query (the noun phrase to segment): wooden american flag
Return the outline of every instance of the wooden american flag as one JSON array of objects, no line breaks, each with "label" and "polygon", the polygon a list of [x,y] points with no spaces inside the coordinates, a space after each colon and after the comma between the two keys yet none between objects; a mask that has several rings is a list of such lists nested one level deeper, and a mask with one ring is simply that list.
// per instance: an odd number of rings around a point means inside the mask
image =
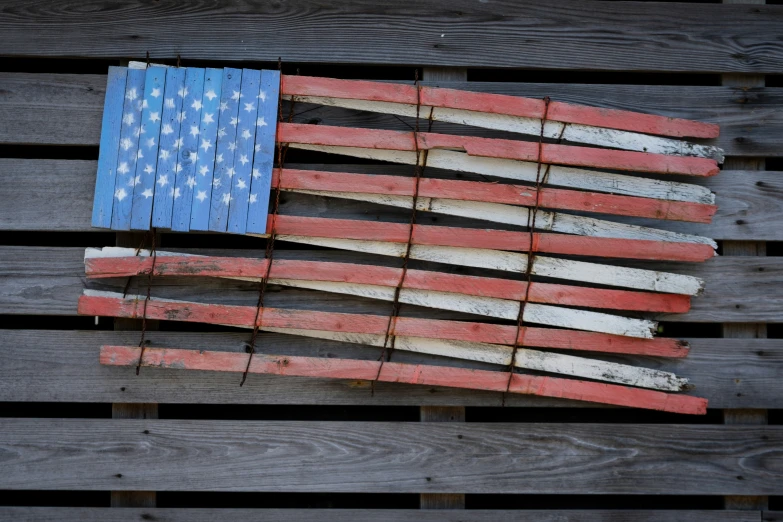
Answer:
[{"label": "wooden american flag", "polygon": [[[715,211],[714,195],[703,186],[670,179],[669,175],[705,177],[717,174],[723,151],[713,146],[690,143],[682,138],[715,138],[718,126],[658,116],[508,96],[396,84],[281,75],[273,70],[143,67],[109,69],[92,225],[117,230],[167,229],[224,232],[264,237],[272,233],[268,206],[272,189],[375,203],[430,212],[530,228],[533,232],[404,224],[284,215],[276,215],[274,235],[279,240],[413,259],[559,279],[554,283],[457,274],[346,263],[197,256],[158,251],[154,262],[148,252],[120,248],[88,249],[84,258],[89,279],[146,275],[154,268],[155,277],[213,277],[257,281],[268,275],[271,284],[392,301],[400,284],[399,302],[514,321],[522,309],[525,326],[397,317],[392,332],[398,349],[517,367],[569,378],[499,372],[386,362],[257,355],[249,372],[416,383],[533,394],[687,413],[705,413],[706,400],[672,393],[689,388],[688,380],[667,372],[591,359],[580,351],[684,358],[688,345],[675,339],[652,338],[657,326],[653,321],[608,313],[684,313],[704,282],[691,276],[604,264],[601,258],[702,262],[715,255],[712,239],[592,217],[599,214],[709,223]],[[426,132],[404,132],[278,123],[279,99],[415,117],[557,139],[557,143],[482,138]],[[414,166],[426,149],[426,166],[511,180],[506,183],[421,178],[417,189],[414,178],[274,168],[275,144]],[[257,321],[261,330],[378,346],[386,343],[389,316],[265,308]],[[191,321],[254,328],[257,308],[152,299],[144,307],[147,318]],[[248,355],[150,347],[144,351],[143,365],[221,371],[244,371]],[[144,298],[86,290],[78,305],[82,314],[140,318]],[[135,365],[139,359],[139,347],[103,347],[102,364]],[[539,160],[547,169],[546,182],[536,189]],[[558,257],[563,255],[597,258],[591,262]]]}]

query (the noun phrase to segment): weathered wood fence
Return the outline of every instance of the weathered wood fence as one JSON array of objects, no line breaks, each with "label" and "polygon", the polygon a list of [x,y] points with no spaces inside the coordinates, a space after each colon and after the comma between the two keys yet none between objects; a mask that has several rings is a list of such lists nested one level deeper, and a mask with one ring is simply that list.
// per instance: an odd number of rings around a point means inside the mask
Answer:
[{"label": "weathered wood fence", "polygon": [[[783,182],[783,6],[703,3],[450,1],[252,2],[64,1],[43,0],[27,2],[0,1],[0,458],[0,520],[253,520],[259,518],[298,520],[681,520],[750,521],[783,519]],[[368,383],[253,375],[241,389],[236,375],[143,369],[137,378],[131,370],[98,366],[100,344],[137,344],[139,322],[76,317],[76,302],[86,284],[82,259],[85,246],[138,246],[141,237],[95,231],[90,219],[107,66],[147,55],[155,62],[203,66],[212,64],[274,68],[279,56],[287,73],[411,82],[417,67],[427,84],[644,111],[718,123],[727,157],[722,174],[703,182],[716,193],[719,210],[712,224],[666,223],[655,226],[716,238],[724,255],[701,265],[676,269],[706,279],[707,291],[684,316],[659,316],[666,335],[690,339],[689,358],[605,357],[610,360],[669,370],[690,378],[711,409],[704,419],[600,407],[550,399],[510,397],[502,409],[500,394],[379,383],[372,395]],[[233,329],[163,322],[146,335],[154,345],[242,351],[249,335]],[[285,194],[281,213],[407,222],[407,211],[299,194]],[[174,279],[157,281],[152,291],[160,297],[255,306],[258,286],[248,282],[205,280],[198,287]],[[275,289],[268,294],[269,306],[386,314],[388,304],[297,289]],[[263,255],[264,240],[202,234],[163,234],[158,243],[167,249],[231,255]],[[258,350],[297,355],[375,358],[378,352],[361,346],[262,333]],[[392,116],[315,106],[298,107],[294,122],[406,130],[406,122]],[[325,155],[291,151],[287,166],[349,172],[411,174],[408,167],[360,164]],[[278,258],[340,260],[357,255],[328,250],[304,250],[279,244]],[[481,222],[421,213],[420,222],[485,227]],[[399,362],[434,360],[415,353],[394,353]],[[421,313],[406,304],[403,316]],[[471,129],[476,135],[498,136],[490,131]],[[436,123],[433,129],[448,132],[449,124]]]}]

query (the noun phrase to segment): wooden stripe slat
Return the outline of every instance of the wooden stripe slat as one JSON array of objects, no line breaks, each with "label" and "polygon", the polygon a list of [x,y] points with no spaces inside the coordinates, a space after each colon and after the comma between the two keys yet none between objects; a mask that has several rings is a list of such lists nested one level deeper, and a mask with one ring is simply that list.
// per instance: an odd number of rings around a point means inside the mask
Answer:
[{"label": "wooden stripe slat", "polygon": [[116,175],[117,162],[119,147],[114,145],[119,142],[127,74],[127,68],[111,66],[108,73],[103,111],[97,172],[97,178],[95,184],[91,223],[93,227],[104,228],[111,228]]},{"label": "wooden stripe slat", "polygon": [[275,151],[280,82],[280,72],[271,70],[261,70],[261,89],[259,93],[259,113],[256,125],[256,144],[254,156],[247,224],[246,229],[248,233],[262,233],[266,232],[267,215],[269,204],[270,190],[272,186],[272,172],[275,156]]},{"label": "wooden stripe slat", "polygon": [[225,232],[227,227],[232,181],[234,170],[234,151],[239,113],[242,69],[224,68],[219,109],[217,140],[209,223],[208,227],[210,231]]},{"label": "wooden stripe slat", "polygon": [[244,234],[246,229],[251,186],[251,173],[253,165],[258,113],[260,102],[259,96],[261,79],[261,71],[252,69],[243,69],[236,129],[236,137],[233,163],[234,167],[234,176],[230,178],[231,183],[227,227],[228,232],[233,233]]},{"label": "wooden stripe slat", "polygon": [[[382,382],[391,382],[506,392],[508,379],[507,373],[423,365],[410,365],[402,363],[267,355],[258,353],[251,362],[249,373],[351,379],[378,380]],[[706,414],[707,401],[700,398],[606,384],[555,378],[513,374],[508,392],[590,401],[598,403],[642,408],[686,414]],[[158,348],[147,348],[144,353],[141,365],[154,367],[214,371],[244,372],[247,364],[247,356],[242,354]],[[136,366],[141,349],[132,347],[106,346],[101,349],[101,364],[117,366]]]}]

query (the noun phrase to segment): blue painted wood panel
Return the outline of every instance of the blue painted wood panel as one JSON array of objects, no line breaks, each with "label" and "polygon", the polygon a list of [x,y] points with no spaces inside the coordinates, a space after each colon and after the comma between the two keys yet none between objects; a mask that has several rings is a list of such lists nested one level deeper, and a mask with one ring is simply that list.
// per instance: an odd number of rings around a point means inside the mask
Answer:
[{"label": "blue painted wood panel", "polygon": [[110,228],[114,196],[117,161],[127,73],[127,67],[111,67],[109,68],[102,123],[102,127],[92,217],[91,223],[93,227]]},{"label": "blue painted wood panel", "polygon": [[117,163],[111,228],[115,230],[130,230],[130,226],[133,190],[135,186],[135,177],[138,146],[141,128],[141,115],[143,103],[145,71],[137,69],[128,69],[124,101]]},{"label": "blue painted wood panel", "polygon": [[215,165],[214,171],[209,226],[209,231],[225,232],[227,227],[232,181],[234,174],[234,155],[236,148],[236,136],[239,119],[238,114],[241,96],[241,84],[242,70],[230,68],[224,69],[218,128]]},{"label": "blue painted wood panel", "polygon": [[186,94],[184,98],[182,107],[184,116],[181,127],[182,147],[179,152],[179,161],[182,168],[176,175],[171,230],[188,232],[190,226],[192,197],[194,188],[196,184],[196,168],[198,157],[204,78],[205,72],[203,68],[186,68],[185,85]]},{"label": "blue painted wood panel", "polygon": [[270,210],[269,202],[271,187],[272,175],[276,146],[276,134],[278,115],[280,76],[279,71],[271,70],[262,70],[261,75],[261,87],[259,95],[259,105],[256,126],[256,135],[255,154],[253,164],[246,233],[262,234],[266,233],[268,214]]},{"label": "blue painted wood panel", "polygon": [[234,157],[235,174],[232,180],[227,231],[231,233],[245,234],[248,208],[255,141],[257,115],[260,87],[260,70],[244,69],[242,75],[240,104],[239,104],[236,146]]},{"label": "blue painted wood panel", "polygon": [[184,88],[185,70],[181,68],[167,68],[166,76],[162,122],[158,159],[158,164],[153,206],[152,226],[160,228],[170,228],[175,185],[176,174],[181,168],[178,158],[182,143],[180,135],[180,129],[182,118],[182,101],[185,93]]},{"label": "blue painted wood panel", "polygon": [[131,218],[131,229],[138,230],[149,230],[151,225],[152,209],[160,132],[166,69],[161,67],[151,67],[146,70],[145,85],[141,121],[141,129],[135,174]]},{"label": "blue painted wood panel", "polygon": [[195,172],[196,183],[192,200],[190,229],[204,231],[208,230],[212,190],[212,184],[215,156],[220,102],[221,100],[223,69],[207,68],[205,75],[199,138],[198,156]]}]

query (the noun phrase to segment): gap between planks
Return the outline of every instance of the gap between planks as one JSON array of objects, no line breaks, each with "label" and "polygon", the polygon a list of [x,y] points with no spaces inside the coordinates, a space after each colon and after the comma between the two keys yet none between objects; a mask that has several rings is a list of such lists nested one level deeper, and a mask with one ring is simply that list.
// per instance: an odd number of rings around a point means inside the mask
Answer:
[{"label": "gap between planks", "polygon": [[[723,338],[735,338],[754,339],[767,337],[767,325],[763,323],[724,323],[722,328]],[[768,423],[767,409],[728,409],[723,411],[725,424],[759,425]],[[766,243],[749,241],[724,241],[723,246],[723,256],[766,256]],[[769,498],[765,496],[725,496],[724,501],[724,508],[735,510],[769,510]],[[764,75],[723,74],[722,79],[722,85],[742,90],[757,87],[764,87],[766,83]],[[765,170],[765,159],[736,157],[727,159],[722,167],[726,170]],[[766,0],[723,0],[723,4],[764,4]]]},{"label": "gap between planks", "polygon": [[[464,406],[421,406],[420,411],[420,421],[425,422],[465,422],[466,410]],[[465,509],[466,498],[464,494],[444,494],[420,494],[420,509]],[[467,68],[429,68],[425,67],[422,71],[422,79],[429,82],[438,81],[467,81]]]}]

